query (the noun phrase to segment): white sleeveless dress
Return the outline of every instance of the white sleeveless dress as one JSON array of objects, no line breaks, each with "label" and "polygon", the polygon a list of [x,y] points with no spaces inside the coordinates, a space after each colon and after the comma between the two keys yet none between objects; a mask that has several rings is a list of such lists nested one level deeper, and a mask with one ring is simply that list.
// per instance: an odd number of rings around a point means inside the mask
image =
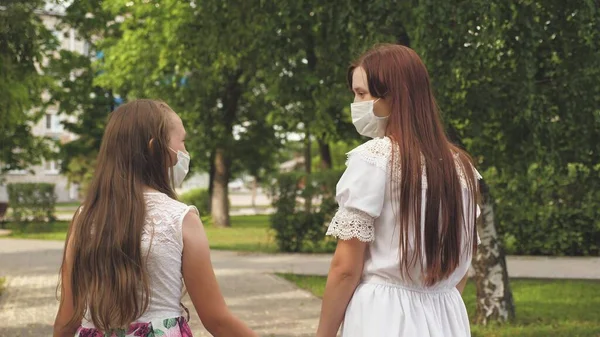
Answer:
[{"label": "white sleeveless dress", "polygon": [[[182,222],[185,216],[191,211],[198,213],[197,209],[193,206],[189,206],[171,198],[165,194],[158,192],[144,192],[146,208],[145,224],[141,240],[143,253],[148,254],[147,263],[147,269],[149,274],[150,292],[150,299],[148,308],[143,314],[131,327],[135,327],[141,324],[149,324],[150,328],[159,326],[164,329],[163,322],[177,321],[181,329],[189,329],[183,319],[184,312],[180,303],[183,294],[182,257],[183,247]],[[96,329],[90,319],[86,317],[82,323],[82,329]],[[176,336],[179,331],[174,331],[172,335]],[[146,336],[141,333],[134,336]],[[166,328],[178,329],[176,326]]]},{"label": "white sleeveless dress", "polygon": [[[342,329],[342,337],[470,337],[470,329],[466,308],[456,286],[468,270],[472,257],[471,244],[463,252],[459,266],[450,277],[430,287],[424,285],[420,276],[422,268],[419,262],[411,272],[412,280],[401,276],[399,261],[399,231],[392,204],[392,188],[398,188],[398,178],[389,175],[392,158],[392,145],[389,138],[378,138],[361,145],[348,154],[347,168],[337,186],[336,197],[340,207],[329,226],[327,234],[345,240],[356,238],[369,243],[365,258],[362,278],[347,308]],[[465,181],[461,173],[461,181],[463,185],[463,203],[467,215],[468,194]],[[475,221],[471,216],[466,216],[468,229],[472,232]],[[424,201],[427,183],[423,176],[422,197]],[[424,217],[425,203],[423,203],[421,228],[424,232]],[[464,241],[473,239],[465,233]],[[391,179],[397,183],[391,185]]]}]

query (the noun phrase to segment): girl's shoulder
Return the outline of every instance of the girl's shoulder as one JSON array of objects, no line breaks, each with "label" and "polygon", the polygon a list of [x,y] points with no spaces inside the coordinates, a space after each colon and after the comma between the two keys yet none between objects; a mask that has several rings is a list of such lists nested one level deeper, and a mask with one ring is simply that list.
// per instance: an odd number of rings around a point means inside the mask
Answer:
[{"label": "girl's shoulder", "polygon": [[190,207],[182,202],[178,200],[174,199],[163,193],[159,192],[145,192],[144,195],[146,202],[146,204],[149,209],[156,210],[167,213],[173,213],[177,214],[188,209]]}]

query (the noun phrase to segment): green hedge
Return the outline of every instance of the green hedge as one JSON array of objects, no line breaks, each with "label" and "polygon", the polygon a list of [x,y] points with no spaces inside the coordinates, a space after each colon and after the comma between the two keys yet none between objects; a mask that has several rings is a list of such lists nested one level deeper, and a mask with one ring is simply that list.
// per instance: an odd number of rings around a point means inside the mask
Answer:
[{"label": "green hedge", "polygon": [[12,219],[17,222],[37,221],[36,222],[55,221],[55,209],[56,197],[54,184],[46,183],[14,183],[7,186],[10,207],[12,210]]},{"label": "green hedge", "polygon": [[501,174],[492,168],[483,174],[491,187],[491,192],[495,200],[496,212],[499,227],[504,236],[508,254],[525,255],[582,256],[600,256],[600,164],[591,168],[579,163],[571,163],[559,170],[553,165],[532,164],[524,174],[518,175]]},{"label": "green hedge", "polygon": [[271,186],[271,192],[273,196],[275,212],[270,218],[271,226],[275,233],[275,239],[280,251],[285,252],[318,252],[333,251],[336,241],[325,237],[328,223],[332,218],[337,207],[335,199],[335,187],[343,171],[331,170],[308,175],[301,172],[294,172],[282,174],[276,178],[277,182]]},{"label": "green hedge", "polygon": [[211,201],[210,196],[207,189],[193,189],[183,194],[179,197],[180,201],[188,205],[192,205],[198,208],[200,214],[204,216],[210,214],[210,205]]},{"label": "green hedge", "polygon": [[[211,198],[209,193],[207,189],[193,189],[179,196],[180,201],[188,205],[192,205],[197,207],[199,211],[201,216],[205,216],[210,215],[211,205]],[[229,200],[229,205],[231,209],[231,203]]]},{"label": "green hedge", "polygon": [[[571,163],[561,169],[557,169],[555,165],[532,164],[527,171],[521,174],[507,173],[501,174],[493,168],[483,172],[495,202],[496,219],[500,230],[504,237],[507,253],[513,255],[584,256],[600,256],[600,164],[591,167],[578,163]],[[271,223],[279,249],[286,252],[301,252],[328,251],[334,249],[333,241],[325,238],[326,227],[337,207],[334,197],[336,184],[343,171],[327,171],[310,175],[300,172],[286,173],[277,177],[277,183],[271,186],[276,213],[271,216]],[[303,201],[310,196],[322,201],[306,208]]]}]

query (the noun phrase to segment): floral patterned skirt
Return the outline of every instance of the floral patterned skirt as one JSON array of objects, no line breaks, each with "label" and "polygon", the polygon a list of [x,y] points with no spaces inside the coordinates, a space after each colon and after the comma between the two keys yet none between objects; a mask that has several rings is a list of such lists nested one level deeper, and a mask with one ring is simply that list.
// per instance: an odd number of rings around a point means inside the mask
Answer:
[{"label": "floral patterned skirt", "polygon": [[81,327],[79,328],[75,337],[192,337],[191,330],[185,318],[182,317],[160,320],[156,320],[146,323],[134,323],[129,326],[128,330],[118,330],[109,335],[94,328],[89,328]]}]

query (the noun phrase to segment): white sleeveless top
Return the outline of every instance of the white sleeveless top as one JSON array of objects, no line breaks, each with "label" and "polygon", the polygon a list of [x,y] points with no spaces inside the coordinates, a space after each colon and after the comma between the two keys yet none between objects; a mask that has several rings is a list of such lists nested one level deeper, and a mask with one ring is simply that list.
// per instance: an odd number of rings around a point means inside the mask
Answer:
[{"label": "white sleeveless top", "polygon": [[[142,249],[145,254],[149,254],[147,261],[147,270],[149,274],[150,292],[150,299],[148,308],[136,322],[148,322],[158,319],[174,318],[183,315],[180,304],[183,290],[182,261],[183,244],[182,229],[182,221],[189,211],[199,212],[194,206],[189,206],[171,198],[165,194],[158,192],[145,192],[146,210],[145,225],[142,236]],[[89,318],[83,320],[82,327],[93,328],[93,324]]]},{"label": "white sleeveless top", "polygon": [[[463,189],[463,202],[466,221],[463,240],[464,246],[459,266],[450,277],[432,286],[426,286],[420,276],[424,265],[418,262],[410,272],[411,278],[403,277],[400,266],[399,231],[392,196],[398,195],[395,189],[400,188],[399,177],[389,175],[392,162],[392,144],[390,138],[378,138],[361,145],[348,154],[347,168],[337,185],[336,193],[339,209],[330,223],[327,234],[345,240],[355,238],[369,243],[365,257],[361,284],[357,288],[347,308],[341,336],[362,337],[375,336],[388,337],[412,336],[427,337],[463,337],[470,336],[469,322],[464,304],[456,286],[468,270],[472,257],[472,234],[475,221],[468,208],[474,201],[470,199],[463,172],[457,164],[457,168]],[[427,178],[424,171],[422,187],[422,200],[426,201]],[[424,233],[425,205],[424,201],[421,207],[421,219],[420,230]],[[409,239],[409,246],[414,248],[414,239]]]}]

